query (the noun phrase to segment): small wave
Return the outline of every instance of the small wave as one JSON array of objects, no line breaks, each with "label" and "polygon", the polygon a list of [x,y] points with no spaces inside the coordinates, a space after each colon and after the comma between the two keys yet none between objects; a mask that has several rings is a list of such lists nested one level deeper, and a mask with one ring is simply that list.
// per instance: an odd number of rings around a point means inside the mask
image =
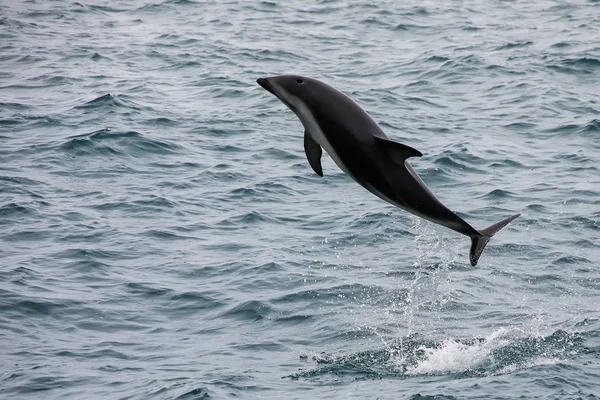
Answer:
[{"label": "small wave", "polygon": [[299,315],[293,314],[295,315],[290,315],[277,317],[274,321],[275,323],[287,326],[292,326],[304,324],[315,321],[315,316],[311,315],[305,315],[303,314]]},{"label": "small wave", "polygon": [[430,87],[432,86],[432,82],[427,80],[423,80],[421,79],[413,82],[411,82],[405,85],[405,87],[409,88],[416,87]]},{"label": "small wave", "polygon": [[18,267],[13,270],[9,271],[10,270],[3,270],[5,271],[0,270],[0,282],[11,282],[20,284],[24,284],[30,279],[36,278],[36,273],[32,270],[28,268],[24,267]]},{"label": "small wave", "polygon": [[220,227],[229,227],[233,228],[242,227],[247,225],[267,223],[269,222],[274,223],[278,223],[275,219],[255,211],[250,212],[226,218],[222,220],[218,223],[216,225]]},{"label": "small wave", "polygon": [[189,391],[175,398],[175,400],[206,400],[212,398],[209,394],[208,389],[203,387],[199,387],[201,388],[196,388]]},{"label": "small wave", "polygon": [[192,179],[190,182],[194,184],[205,184],[208,182],[238,182],[243,181],[246,176],[242,173],[232,171],[233,169],[214,170],[218,168],[213,168],[201,172],[197,177]]},{"label": "small wave", "polygon": [[549,213],[548,208],[545,206],[541,204],[531,204],[527,206],[526,209],[530,211],[535,211],[537,212],[546,214]]},{"label": "small wave", "polygon": [[164,230],[151,229],[143,233],[143,235],[157,239],[163,241],[167,241],[190,240],[197,240],[197,238],[193,236],[189,236],[179,235],[175,233]]},{"label": "small wave", "polygon": [[[196,69],[203,66],[200,62],[196,61],[184,61],[180,62],[176,62],[160,68],[160,70],[169,71],[174,70],[180,70],[188,68]],[[222,97],[231,97],[235,98],[242,94],[242,92],[239,93],[236,93],[230,96],[226,95]],[[163,45],[163,47],[174,47],[176,46],[170,45]],[[226,89],[217,89],[219,90],[226,91]]]},{"label": "small wave", "polygon": [[428,26],[412,24],[400,23],[402,24],[397,24],[393,29],[393,30],[398,31],[408,31],[420,29],[424,29],[428,28]]},{"label": "small wave", "polygon": [[290,161],[304,159],[304,155],[302,157],[298,151],[288,151],[280,148],[270,147],[262,151],[267,154],[270,159],[276,158],[277,159],[286,161]]},{"label": "small wave", "polygon": [[244,202],[253,201],[258,201],[262,202],[271,201],[281,201],[281,199],[287,197],[291,198],[299,192],[285,185],[276,183],[264,182],[261,183],[241,188],[236,188],[229,192],[228,198],[232,200],[237,199],[244,200]]},{"label": "small wave", "polygon": [[93,230],[89,233],[85,233],[77,232],[78,233],[71,232],[64,235],[59,236],[58,239],[60,242],[71,243],[81,243],[101,241],[105,237],[105,233],[99,230]]},{"label": "small wave", "polygon": [[490,168],[508,168],[512,169],[517,168],[523,168],[524,166],[525,165],[515,160],[509,159],[504,159],[506,160],[497,161],[490,164]]},{"label": "small wave", "polygon": [[413,15],[426,16],[430,14],[430,12],[424,7],[420,6],[416,6],[406,13],[406,15]]},{"label": "small wave", "polygon": [[112,60],[110,57],[104,56],[97,52],[94,52],[90,58],[95,61],[103,60]]},{"label": "small wave", "polygon": [[76,78],[55,74],[42,74],[29,80],[36,81],[42,81],[48,84],[48,86],[54,85],[55,86],[65,85],[69,84],[73,82],[82,81],[82,78]]},{"label": "small wave", "polygon": [[[47,88],[53,86],[53,85],[44,84],[42,85],[36,85],[16,84],[12,84],[0,87],[2,89],[10,89],[37,90]],[[43,61],[41,60],[18,60],[21,62],[28,63],[26,62],[33,63],[37,61]]]},{"label": "small wave", "polygon": [[600,59],[589,57],[583,57],[579,58],[565,59],[556,64],[551,64],[547,67],[558,72],[576,75],[585,74],[592,74],[597,73],[598,69],[600,69]]},{"label": "small wave", "polygon": [[168,302],[165,308],[165,313],[171,318],[186,318],[199,313],[223,308],[225,303],[216,299],[215,297],[207,293],[194,292],[176,293],[170,293],[167,300]]},{"label": "small wave", "polygon": [[304,290],[287,294],[271,300],[274,304],[285,303],[293,303],[307,301],[311,301],[316,299],[320,301],[336,301],[343,302],[349,298],[359,302],[368,300],[372,302],[387,301],[386,294],[394,295],[381,287],[361,285],[362,284],[348,284],[324,289],[316,289]]},{"label": "small wave", "polygon": [[98,277],[98,275],[109,276],[110,274],[110,265],[99,261],[89,259],[91,260],[79,260],[68,264],[68,269],[75,272],[79,273],[82,278],[86,281],[92,276]]},{"label": "small wave", "polygon": [[464,76],[477,70],[485,65],[482,59],[474,54],[470,54],[465,56],[450,59],[442,64],[427,70],[420,75],[418,79],[424,79],[441,78],[448,82],[448,84],[460,84],[464,82]]},{"label": "small wave", "polygon": [[86,110],[95,109],[117,109],[121,108],[129,110],[139,110],[143,108],[136,104],[127,96],[125,95],[114,96],[108,93],[86,102],[81,105],[75,106],[74,109],[82,109]]},{"label": "small wave", "polygon": [[191,0],[168,0],[164,2],[166,4],[185,5],[183,6],[192,5],[196,5],[200,4],[199,2]]},{"label": "small wave", "polygon": [[107,105],[116,104],[116,100],[113,96],[109,94],[106,94],[101,96],[87,102],[83,105],[74,107],[77,108],[90,108],[102,106],[106,104]]},{"label": "small wave", "polygon": [[12,310],[18,310],[20,314],[32,316],[43,316],[56,315],[59,310],[63,311],[67,309],[80,309],[84,308],[82,302],[68,300],[50,299],[45,299],[38,297],[34,299],[11,300],[10,304],[4,304]]},{"label": "small wave", "polygon": [[89,206],[97,210],[107,211],[116,210],[126,211],[136,215],[142,215],[150,213],[154,213],[158,211],[176,208],[176,203],[173,202],[163,197],[153,195],[148,198],[140,199],[132,201],[127,201],[125,202],[121,201],[107,202]]},{"label": "small wave", "polygon": [[438,103],[436,103],[430,100],[424,99],[426,98],[416,97],[405,97],[404,99],[407,101],[411,103],[415,102],[420,103],[424,105],[431,106],[435,108],[446,108],[448,107]]},{"label": "small wave", "polygon": [[503,126],[505,127],[505,128],[513,130],[528,130],[535,129],[537,125],[533,123],[521,122],[514,122],[516,123],[511,123]]},{"label": "small wave", "polygon": [[173,34],[165,33],[156,37],[156,39],[166,39],[170,41],[175,41],[181,37],[181,36],[177,34]]},{"label": "small wave", "polygon": [[67,142],[63,143],[60,147],[63,151],[79,156],[109,154],[121,156],[126,154],[131,156],[142,155],[146,153],[155,154],[164,154],[175,153],[179,151],[180,146],[164,141],[146,138],[140,133],[133,131],[118,132],[105,128],[92,132],[69,137]]},{"label": "small wave", "polygon": [[18,131],[24,131],[29,130],[35,128],[45,128],[63,126],[62,122],[54,118],[49,116],[39,115],[17,115],[16,118],[0,120],[0,125],[4,125],[13,126],[13,130]]},{"label": "small wave", "polygon": [[222,153],[242,153],[247,151],[248,150],[244,147],[227,144],[213,144],[205,147],[208,150],[214,151]]},{"label": "small wave", "polygon": [[63,258],[68,259],[84,260],[97,259],[103,259],[107,260],[123,258],[123,253],[112,251],[93,249],[75,248],[63,250],[55,254],[55,257],[61,259]]},{"label": "small wave", "polygon": [[36,23],[10,18],[3,15],[3,16],[0,17],[0,26],[5,26],[11,28],[16,28],[20,29],[29,28],[35,28],[39,26]]},{"label": "small wave", "polygon": [[0,216],[4,218],[19,216],[20,217],[35,214],[38,212],[35,209],[21,205],[14,202],[12,202],[7,204],[0,206]]},{"label": "small wave", "polygon": [[567,59],[562,62],[562,63],[566,65],[577,66],[586,67],[599,68],[600,66],[600,60],[596,58],[586,57],[581,57],[583,58]]},{"label": "small wave", "polygon": [[170,127],[179,125],[179,122],[165,117],[160,117],[156,118],[153,118],[143,121],[144,124],[154,126],[166,126]]},{"label": "small wave", "polygon": [[461,163],[449,156],[442,156],[435,159],[434,162],[435,164],[440,166],[449,168],[453,170],[457,170],[471,172],[483,173],[484,171],[478,169],[473,167],[471,167],[464,163]]},{"label": "small wave", "polygon": [[446,62],[450,60],[448,57],[434,55],[430,57],[425,60],[427,62],[437,62],[442,63]]},{"label": "small wave", "polygon": [[261,59],[262,60],[278,61],[285,60],[288,62],[294,60],[306,62],[310,60],[305,57],[298,54],[279,49],[279,50],[262,49],[253,56]]},{"label": "small wave", "polygon": [[162,296],[167,295],[173,292],[173,290],[168,288],[162,288],[154,287],[148,284],[141,283],[135,282],[130,282],[125,285],[127,289],[130,293],[144,296],[153,297],[158,297]]},{"label": "small wave", "polygon": [[490,70],[496,71],[509,75],[526,75],[526,72],[521,70],[517,70],[508,68],[508,67],[496,64],[490,64],[485,67],[485,69]]},{"label": "small wave", "polygon": [[272,307],[267,304],[267,303],[259,301],[245,301],[235,306],[224,312],[219,315],[221,317],[234,318],[240,320],[254,321],[258,321],[264,319],[274,311]]},{"label": "small wave", "polygon": [[94,143],[98,140],[102,140],[103,134],[111,131],[108,129],[102,129],[88,134],[71,136],[68,141],[60,145],[60,149],[66,152],[75,154],[76,155],[109,154],[121,155],[122,153],[110,146],[101,146]]},{"label": "small wave", "polygon": [[377,25],[388,26],[388,24],[382,21],[381,20],[380,18],[373,16],[367,16],[360,20],[361,23],[371,25]]},{"label": "small wave", "polygon": [[495,49],[499,51],[502,50],[507,50],[517,48],[519,48],[532,45],[534,43],[531,41],[522,41],[520,42],[508,43],[504,45],[498,47]]},{"label": "small wave", "polygon": [[590,133],[596,135],[600,130],[600,119],[593,119],[588,122],[583,124],[570,124],[562,125],[545,131],[551,133],[556,133],[561,135],[578,134],[582,134],[586,135]]},{"label": "small wave", "polygon": [[73,8],[69,11],[76,13],[84,13],[89,12],[102,14],[105,13],[117,13],[127,11],[127,9],[116,8],[108,6],[92,5],[88,6],[78,2],[72,3]]},{"label": "small wave", "polygon": [[0,109],[7,109],[17,111],[24,111],[30,108],[31,107],[24,104],[9,102],[0,102]]},{"label": "small wave", "polygon": [[500,189],[495,189],[483,196],[483,198],[494,199],[499,199],[510,198],[515,196],[515,194],[509,191],[504,190]]},{"label": "small wave", "polygon": [[586,132],[592,133],[596,133],[600,132],[600,119],[593,119],[582,128],[581,131],[583,133],[588,133]]},{"label": "small wave", "polygon": [[570,256],[564,256],[557,259],[552,262],[553,266],[554,265],[560,266],[571,265],[592,264],[592,262],[586,258],[582,257],[574,256],[568,255]]}]

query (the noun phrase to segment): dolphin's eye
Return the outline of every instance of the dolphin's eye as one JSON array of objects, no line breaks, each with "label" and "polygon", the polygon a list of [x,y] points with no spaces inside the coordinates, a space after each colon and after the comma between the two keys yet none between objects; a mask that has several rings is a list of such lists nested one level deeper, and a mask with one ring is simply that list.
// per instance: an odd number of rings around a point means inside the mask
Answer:
[{"label": "dolphin's eye", "polygon": [[298,79],[295,81],[299,84],[302,84],[303,82],[303,80],[302,79]]}]

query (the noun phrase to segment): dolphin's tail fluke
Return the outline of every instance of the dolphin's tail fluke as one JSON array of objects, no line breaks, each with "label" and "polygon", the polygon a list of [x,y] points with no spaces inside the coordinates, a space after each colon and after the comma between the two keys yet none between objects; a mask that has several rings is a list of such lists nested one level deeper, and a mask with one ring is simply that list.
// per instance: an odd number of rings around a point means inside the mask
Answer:
[{"label": "dolphin's tail fluke", "polygon": [[516,214],[488,227],[484,229],[479,231],[479,235],[470,236],[472,241],[470,252],[470,261],[472,266],[476,266],[479,259],[485,247],[491,238],[491,237],[508,224],[515,219],[520,216],[520,214]]}]

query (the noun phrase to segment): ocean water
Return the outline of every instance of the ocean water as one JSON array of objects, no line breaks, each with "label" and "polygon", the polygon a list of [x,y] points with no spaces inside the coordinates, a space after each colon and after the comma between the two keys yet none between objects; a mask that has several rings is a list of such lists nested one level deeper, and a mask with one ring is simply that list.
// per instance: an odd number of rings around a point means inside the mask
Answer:
[{"label": "ocean water", "polygon": [[[595,1],[193,1],[130,0],[126,1],[5,1],[0,2],[0,396],[9,399],[436,399],[596,399],[600,398],[600,5]],[[295,72],[322,80],[356,99],[392,139],[419,149],[425,156],[410,161],[437,197],[478,229],[518,212],[523,214],[493,238],[475,269],[468,264],[469,239],[395,208],[362,189],[324,156],[324,178],[313,173],[303,154],[303,128],[292,112],[254,82],[259,77]]]}]

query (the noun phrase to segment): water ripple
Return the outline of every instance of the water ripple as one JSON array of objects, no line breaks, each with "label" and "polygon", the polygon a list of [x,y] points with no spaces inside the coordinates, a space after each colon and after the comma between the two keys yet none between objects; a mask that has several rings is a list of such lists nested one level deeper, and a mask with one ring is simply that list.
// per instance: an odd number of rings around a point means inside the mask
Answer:
[{"label": "water ripple", "polygon": [[[596,398],[599,378],[598,270],[600,231],[598,70],[600,65],[597,2],[413,2],[268,1],[250,2],[179,0],[91,2],[3,2],[0,6],[0,305],[0,397],[64,399],[93,398],[148,399],[287,398],[370,398],[404,397],[412,399],[505,398]],[[522,216],[492,239],[478,268],[468,265],[468,238],[404,212],[373,196],[339,170],[327,154],[322,154],[324,177],[316,176],[305,159],[302,126],[294,114],[255,83],[257,77],[288,73],[315,76],[348,94],[370,114],[391,138],[419,149],[425,155],[410,162],[437,196],[478,229],[520,211]]]}]

